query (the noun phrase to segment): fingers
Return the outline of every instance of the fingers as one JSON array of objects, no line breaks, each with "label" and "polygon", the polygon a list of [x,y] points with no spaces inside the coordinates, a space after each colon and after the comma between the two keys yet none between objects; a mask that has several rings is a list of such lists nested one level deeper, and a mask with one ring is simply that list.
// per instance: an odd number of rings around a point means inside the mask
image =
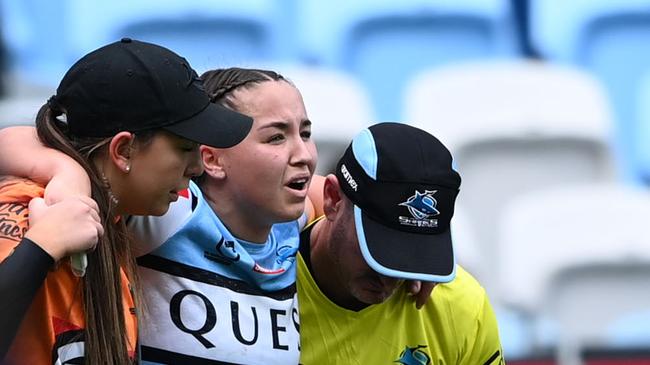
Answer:
[{"label": "fingers", "polygon": [[78,201],[84,204],[81,206],[87,208],[82,210],[81,214],[89,214],[93,221],[97,223],[101,230],[98,229],[99,236],[103,235],[104,230],[101,224],[101,219],[99,213],[99,208],[96,202],[92,198],[85,196],[76,196],[61,202],[62,203],[76,204],[73,202]]},{"label": "fingers", "polygon": [[56,260],[69,255],[94,249],[105,232],[101,222],[98,205],[90,198],[83,196],[75,196],[63,200],[50,206],[46,205],[44,200],[40,198],[33,199],[29,204],[30,214],[30,228],[25,236],[35,242]]},{"label": "fingers", "polygon": [[420,309],[426,304],[430,297],[433,290],[437,283],[433,282],[424,282],[416,280],[409,280],[405,282],[407,286],[407,291],[409,295],[414,297],[415,301],[416,308]]},{"label": "fingers", "polygon": [[421,282],[420,289],[418,293],[415,298],[416,300],[416,308],[421,309],[427,302],[430,298],[433,290],[437,283],[433,282]]},{"label": "fingers", "polygon": [[28,206],[30,219],[32,221],[36,220],[41,216],[44,214],[47,209],[47,206],[43,198],[37,197],[38,198],[34,198],[30,201]]},{"label": "fingers", "polygon": [[96,202],[92,198],[85,196],[77,196],[76,198],[87,205],[94,210],[98,212],[99,210],[99,208]]},{"label": "fingers", "polygon": [[95,224],[97,229],[98,237],[98,241],[104,234],[104,228],[101,222],[97,221]]},{"label": "fingers", "polygon": [[90,208],[91,208],[90,213],[95,221],[100,222],[101,222],[101,220],[99,214],[99,208],[97,204],[92,198],[85,196],[79,196],[75,198],[78,199],[85,204]]},{"label": "fingers", "polygon": [[94,230],[93,234],[95,238],[93,244],[88,250],[91,251],[95,249],[97,244],[104,233],[104,228],[101,222],[99,214],[99,208],[96,202],[92,198],[85,196],[78,196],[74,198],[80,201],[86,208],[83,213],[88,215],[91,220],[90,225]]},{"label": "fingers", "polygon": [[410,295],[413,296],[417,295],[420,292],[421,282],[416,280],[409,280],[407,283],[407,288]]}]

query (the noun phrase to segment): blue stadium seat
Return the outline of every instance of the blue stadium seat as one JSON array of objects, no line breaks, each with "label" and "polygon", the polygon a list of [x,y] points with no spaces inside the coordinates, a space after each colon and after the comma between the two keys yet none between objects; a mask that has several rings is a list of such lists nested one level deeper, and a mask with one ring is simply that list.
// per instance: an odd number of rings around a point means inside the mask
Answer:
[{"label": "blue stadium seat", "polygon": [[[581,349],[598,347],[605,348],[612,345],[610,330],[623,316],[650,309],[650,292],[646,289],[650,277],[650,240],[647,236],[647,216],[650,212],[650,192],[638,187],[610,184],[577,184],[569,186],[537,190],[514,200],[505,208],[500,224],[500,286],[504,303],[536,316],[535,347],[545,347],[554,342],[561,362],[574,361],[579,357]],[[623,327],[625,338],[619,333],[619,345],[634,346],[633,342],[624,343],[635,336],[630,327]],[[546,334],[555,334],[551,338],[544,336],[540,328],[544,323]]]},{"label": "blue stadium seat", "polygon": [[404,1],[362,1],[350,2],[341,0],[324,2],[313,0],[305,2],[303,11],[306,30],[303,39],[306,58],[339,67],[359,77],[370,92],[379,118],[396,120],[401,118],[400,98],[404,85],[416,73],[425,68],[461,60],[490,58],[503,56],[508,57],[516,54],[516,41],[512,27],[509,4],[507,0],[420,1],[416,0]]},{"label": "blue stadium seat", "polygon": [[609,143],[612,120],[602,85],[590,75],[570,67],[521,60],[509,61],[474,62],[436,68],[422,73],[407,86],[404,98],[406,121],[431,132],[447,145],[452,153],[458,170],[463,177],[463,186],[457,203],[464,208],[476,232],[481,260],[488,269],[482,271],[481,282],[490,291],[499,285],[494,267],[502,267],[497,254],[498,238],[497,223],[507,203],[522,194],[552,186],[590,182],[609,182],[617,179]]},{"label": "blue stadium seat", "polygon": [[532,324],[530,319],[522,312],[511,308],[496,305],[494,308],[499,328],[499,333],[504,355],[507,359],[519,359],[528,357],[533,352],[532,329]]},{"label": "blue stadium seat", "polygon": [[70,9],[75,19],[68,32],[77,54],[82,54],[101,44],[110,42],[123,37],[128,37],[158,43],[170,48],[187,58],[194,67],[200,71],[221,66],[246,65],[252,62],[282,61],[293,57],[295,41],[290,38],[296,32],[292,27],[294,23],[294,13],[281,6],[280,2],[272,0],[211,1],[207,0],[185,1],[161,0],[117,1],[102,3],[89,2],[81,0],[69,0],[76,5]]},{"label": "blue stadium seat", "polygon": [[619,348],[637,348],[641,347],[650,348],[650,308],[644,310],[625,314],[612,323],[608,330],[608,342],[613,346]]},{"label": "blue stadium seat", "polygon": [[[570,1],[566,2],[539,0],[532,0],[530,9],[532,42],[542,55],[553,61],[573,63],[586,68],[595,73],[606,85],[614,105],[618,128],[616,140],[617,149],[624,159],[627,178],[633,181],[650,178],[650,151],[642,148],[637,137],[641,120],[637,112],[637,94],[639,77],[650,69],[650,49],[647,45],[647,41],[650,37],[650,0],[622,0],[618,1],[594,0]],[[641,137],[645,144],[650,138],[650,134]]]}]

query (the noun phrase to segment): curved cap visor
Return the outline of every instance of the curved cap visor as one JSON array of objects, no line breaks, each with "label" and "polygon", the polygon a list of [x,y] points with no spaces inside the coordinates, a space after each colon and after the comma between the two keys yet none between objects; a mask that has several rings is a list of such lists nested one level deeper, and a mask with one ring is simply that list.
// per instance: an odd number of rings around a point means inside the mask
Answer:
[{"label": "curved cap visor", "polygon": [[166,130],[179,136],[198,143],[218,148],[228,148],[236,145],[242,141],[248,134],[252,126],[253,119],[247,116],[210,102],[208,102],[207,106],[197,114],[185,120],[169,125],[162,127]]},{"label": "curved cap visor", "polygon": [[356,231],[362,255],[370,267],[382,275],[406,279],[428,281],[444,283],[452,281],[456,274],[454,257],[450,229],[440,234],[425,234],[405,232],[390,228],[375,221],[362,212],[355,204],[354,209]]}]

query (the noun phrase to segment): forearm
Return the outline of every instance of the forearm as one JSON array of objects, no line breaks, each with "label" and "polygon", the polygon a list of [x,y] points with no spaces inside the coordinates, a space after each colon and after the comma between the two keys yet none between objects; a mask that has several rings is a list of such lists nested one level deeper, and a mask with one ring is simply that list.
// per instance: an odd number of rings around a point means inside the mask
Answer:
[{"label": "forearm", "polygon": [[57,196],[64,196],[68,193],[90,196],[90,184],[89,179],[85,171],[74,159],[59,151],[43,146],[39,141],[34,127],[19,126],[0,129],[0,169],[0,175],[11,175],[28,178],[46,186],[52,180],[57,188],[63,190],[55,192]]},{"label": "forearm", "polygon": [[306,211],[310,220],[317,218],[324,214],[323,207],[323,192],[325,177],[318,175],[313,175],[308,191],[307,203]]},{"label": "forearm", "polygon": [[0,361],[1,363],[18,330],[20,324],[36,293],[43,283],[54,261],[50,256],[37,245],[28,239],[23,239],[12,254],[0,263],[0,298],[4,298],[0,303],[0,350]]}]

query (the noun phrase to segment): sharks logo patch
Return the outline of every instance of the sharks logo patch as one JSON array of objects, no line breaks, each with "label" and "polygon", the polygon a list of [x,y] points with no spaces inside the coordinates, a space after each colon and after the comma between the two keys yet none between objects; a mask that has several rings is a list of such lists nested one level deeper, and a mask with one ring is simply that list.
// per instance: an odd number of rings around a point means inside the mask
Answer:
[{"label": "sharks logo patch", "polygon": [[401,206],[406,206],[413,217],[419,219],[424,219],[433,216],[439,215],[441,213],[436,209],[437,204],[437,200],[432,196],[438,191],[436,190],[431,191],[425,190],[424,194],[416,190],[414,195],[410,197],[405,202],[398,204]]},{"label": "sharks logo patch", "polygon": [[208,259],[222,264],[229,265],[240,260],[240,254],[236,250],[234,241],[229,241],[221,237],[221,238],[215,247],[215,252],[204,251],[204,257]]},{"label": "sharks logo patch", "polygon": [[416,190],[414,195],[410,196],[406,201],[399,204],[399,206],[406,206],[412,217],[399,216],[400,224],[412,226],[434,228],[438,226],[438,220],[430,218],[440,214],[440,212],[437,208],[437,201],[433,196],[438,190],[426,190],[422,193]]},{"label": "sharks logo patch", "polygon": [[419,345],[415,347],[410,347],[406,346],[404,350],[400,354],[399,358],[393,362],[405,365],[427,365],[431,363],[431,360],[429,356],[423,349],[427,347],[423,345]]}]

